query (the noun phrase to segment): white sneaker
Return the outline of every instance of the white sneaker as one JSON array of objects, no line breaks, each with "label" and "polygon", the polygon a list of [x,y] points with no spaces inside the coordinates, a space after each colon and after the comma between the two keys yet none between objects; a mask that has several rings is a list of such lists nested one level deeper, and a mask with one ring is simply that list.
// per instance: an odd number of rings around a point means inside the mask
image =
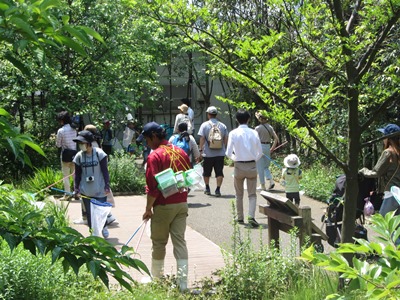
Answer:
[{"label": "white sneaker", "polygon": [[88,223],[86,219],[80,218],[81,219],[74,220],[73,223],[78,225],[80,224],[87,225]]},{"label": "white sneaker", "polygon": [[106,224],[107,226],[111,224],[116,221],[116,218],[111,214],[110,213],[107,217]]},{"label": "white sneaker", "polygon": [[256,188],[258,190],[266,190],[265,185],[261,185]]},{"label": "white sneaker", "polygon": [[105,226],[102,230],[102,236],[105,238],[103,239],[107,239],[109,236],[109,232],[107,227]]},{"label": "white sneaker", "polygon": [[71,200],[71,196],[66,194],[64,194],[64,196],[60,198],[59,197],[59,201],[70,201]]}]

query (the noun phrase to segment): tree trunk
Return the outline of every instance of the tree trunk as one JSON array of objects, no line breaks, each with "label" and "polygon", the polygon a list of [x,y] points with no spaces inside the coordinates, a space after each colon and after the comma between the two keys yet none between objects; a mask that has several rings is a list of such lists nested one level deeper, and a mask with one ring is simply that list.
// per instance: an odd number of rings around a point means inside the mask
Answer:
[{"label": "tree trunk", "polygon": [[349,139],[348,158],[348,164],[345,168],[346,180],[346,191],[345,196],[343,217],[342,236],[342,242],[353,242],[353,238],[355,226],[358,192],[358,160],[361,147],[360,138],[360,129],[358,115],[358,98],[359,92],[355,89],[350,89],[348,93],[349,99],[349,118],[348,125],[349,131],[348,135]]}]

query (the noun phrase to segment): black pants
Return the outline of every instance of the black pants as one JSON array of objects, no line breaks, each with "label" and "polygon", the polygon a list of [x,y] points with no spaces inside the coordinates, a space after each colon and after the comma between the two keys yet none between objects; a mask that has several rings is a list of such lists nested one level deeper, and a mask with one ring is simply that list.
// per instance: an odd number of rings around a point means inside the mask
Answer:
[{"label": "black pants", "polygon": [[[82,197],[83,202],[86,212],[87,220],[89,228],[92,228],[91,223],[91,214],[90,197],[84,196],[83,194]],[[92,198],[97,200],[101,202],[106,202],[107,198],[106,196],[104,197],[91,197]],[[106,222],[104,225],[105,226]]]},{"label": "black pants", "polygon": [[301,204],[300,203],[300,196],[299,192],[289,192],[291,193],[286,193],[286,197],[297,205]]}]

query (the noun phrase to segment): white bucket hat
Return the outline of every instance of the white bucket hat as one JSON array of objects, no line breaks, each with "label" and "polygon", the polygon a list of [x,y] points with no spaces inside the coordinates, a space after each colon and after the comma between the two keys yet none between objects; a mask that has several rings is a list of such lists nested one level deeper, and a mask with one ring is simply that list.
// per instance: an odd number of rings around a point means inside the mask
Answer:
[{"label": "white bucket hat", "polygon": [[284,165],[288,168],[296,168],[300,166],[300,161],[297,155],[293,154],[291,154],[284,158]]}]

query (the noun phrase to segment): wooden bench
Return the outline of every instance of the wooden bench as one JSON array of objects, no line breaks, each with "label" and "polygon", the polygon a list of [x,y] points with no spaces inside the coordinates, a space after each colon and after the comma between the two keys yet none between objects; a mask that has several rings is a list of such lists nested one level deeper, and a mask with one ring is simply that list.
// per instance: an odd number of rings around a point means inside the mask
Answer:
[{"label": "wooden bench", "polygon": [[272,193],[262,191],[261,196],[265,198],[270,204],[263,204],[259,205],[259,212],[266,215],[268,218],[268,241],[270,244],[273,239],[276,246],[279,247],[279,231],[281,230],[287,233],[295,227],[298,227],[298,235],[300,242],[300,248],[304,245],[307,240],[307,235],[310,239],[309,242],[313,243],[317,251],[323,252],[322,239],[327,240],[328,238],[326,234],[312,222],[311,213],[311,208],[307,206],[302,206],[298,207],[285,197]]}]

